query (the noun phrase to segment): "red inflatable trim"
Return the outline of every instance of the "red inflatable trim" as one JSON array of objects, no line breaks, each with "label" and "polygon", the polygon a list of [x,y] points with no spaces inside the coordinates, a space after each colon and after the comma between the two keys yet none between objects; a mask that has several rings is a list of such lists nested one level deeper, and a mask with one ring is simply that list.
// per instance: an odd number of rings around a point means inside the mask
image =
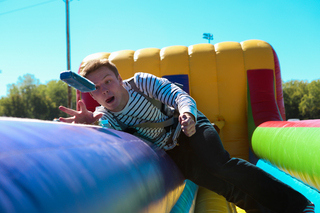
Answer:
[{"label": "red inflatable trim", "polygon": [[247,70],[247,76],[250,93],[251,106],[252,110],[252,114],[254,121],[256,127],[263,123],[267,121],[280,121],[282,120],[279,113],[275,97],[274,86],[274,79],[273,70],[269,69],[258,69],[254,70]]},{"label": "red inflatable trim", "polygon": [[312,120],[294,121],[272,121],[266,122],[260,125],[259,127],[273,127],[278,128],[295,127],[320,127],[320,119],[316,119],[318,120]]},{"label": "red inflatable trim", "polygon": [[286,120],[285,109],[283,97],[282,82],[281,78],[280,65],[278,57],[274,49],[271,50],[273,50],[275,69],[276,87],[277,100],[277,104],[282,118],[282,120]]}]

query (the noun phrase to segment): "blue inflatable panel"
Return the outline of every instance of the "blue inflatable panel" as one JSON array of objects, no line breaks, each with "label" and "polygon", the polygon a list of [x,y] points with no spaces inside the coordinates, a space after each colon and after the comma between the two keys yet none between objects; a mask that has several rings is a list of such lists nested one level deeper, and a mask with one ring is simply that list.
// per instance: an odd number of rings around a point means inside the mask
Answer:
[{"label": "blue inflatable panel", "polygon": [[290,186],[301,193],[302,194],[308,199],[315,204],[315,213],[320,213],[320,193],[318,189],[312,188],[308,185],[292,176],[278,169],[278,168],[264,160],[260,159],[257,164],[258,167],[269,173],[276,178]]},{"label": "blue inflatable panel", "polygon": [[46,122],[37,120],[0,118],[0,212],[110,212],[114,213],[121,212],[169,212],[177,201],[184,187],[184,178],[174,163],[165,152],[129,134],[113,130],[104,129],[99,127],[84,125],[74,125],[57,122]]},{"label": "blue inflatable panel", "polygon": [[183,85],[183,88],[182,89],[189,94],[190,94],[189,87],[189,78],[187,74],[182,74],[178,75],[165,75],[161,77],[168,79],[170,82],[174,83],[178,83]]}]

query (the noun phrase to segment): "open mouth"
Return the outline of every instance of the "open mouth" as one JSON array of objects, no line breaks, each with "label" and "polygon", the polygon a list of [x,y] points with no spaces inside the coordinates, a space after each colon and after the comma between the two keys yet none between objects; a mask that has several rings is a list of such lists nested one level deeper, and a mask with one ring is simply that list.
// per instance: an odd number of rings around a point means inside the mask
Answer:
[{"label": "open mouth", "polygon": [[106,100],[107,103],[111,103],[114,99],[114,96],[111,97]]}]

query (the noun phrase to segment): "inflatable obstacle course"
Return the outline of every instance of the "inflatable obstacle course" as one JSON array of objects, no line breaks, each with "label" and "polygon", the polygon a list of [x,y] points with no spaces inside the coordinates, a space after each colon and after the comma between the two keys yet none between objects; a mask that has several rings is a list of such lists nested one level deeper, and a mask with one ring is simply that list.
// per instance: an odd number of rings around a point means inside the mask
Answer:
[{"label": "inflatable obstacle course", "polygon": [[[127,50],[110,53],[98,53],[90,55],[83,60],[82,65],[91,58],[107,58],[115,64],[124,79],[132,76],[137,72],[148,72],[160,77],[165,77],[175,83],[177,76],[184,76],[184,87],[188,86],[188,92],[197,102],[198,108],[214,123],[220,128],[220,136],[225,147],[232,156],[251,160],[254,164],[258,160],[252,152],[251,141],[252,134],[259,125],[267,121],[280,121],[285,120],[285,116],[279,60],[275,51],[268,43],[260,40],[249,40],[240,43],[234,42],[224,42],[213,45],[209,44],[198,44],[187,47],[181,46],[173,46],[160,49],[154,48],[148,48],[135,51]],[[95,107],[94,102],[88,94],[78,94],[78,99],[82,98],[90,106]],[[212,194],[208,197],[208,201],[217,195]],[[204,190],[199,189],[199,193]],[[211,209],[206,207],[202,209]]]},{"label": "inflatable obstacle course", "polygon": [[[1,190],[0,212],[158,212],[246,212],[227,202],[223,197],[214,193],[185,180],[165,152],[132,136],[125,133],[94,126],[45,122],[35,120],[0,118],[0,186]],[[293,127],[284,122],[285,118],[283,103],[279,62],[274,50],[268,43],[260,40],[250,40],[242,42],[224,42],[216,44],[198,44],[187,47],[181,46],[173,46],[160,49],[148,48],[135,51],[127,50],[108,53],[95,53],[83,59],[82,66],[89,58],[107,58],[116,64],[123,79],[132,77],[135,72],[148,72],[184,84],[184,88],[197,102],[198,107],[208,118],[220,128],[220,135],[224,145],[233,157],[257,160],[258,157],[269,163],[287,173],[291,179],[300,179],[302,183],[309,186],[313,193],[318,193],[320,175],[316,158],[319,154],[319,124]],[[88,108],[93,111],[97,105],[89,94],[77,92],[77,99],[83,99]],[[280,126],[268,126],[274,122],[281,122]],[[253,154],[249,157],[250,146]],[[312,197],[307,197],[315,203]]]}]

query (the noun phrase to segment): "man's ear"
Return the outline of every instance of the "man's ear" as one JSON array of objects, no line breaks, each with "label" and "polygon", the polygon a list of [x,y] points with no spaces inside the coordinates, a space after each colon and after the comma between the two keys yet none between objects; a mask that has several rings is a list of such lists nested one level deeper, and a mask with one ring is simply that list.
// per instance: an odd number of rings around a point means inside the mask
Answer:
[{"label": "man's ear", "polygon": [[122,75],[118,74],[118,81],[119,81],[121,85],[123,85],[123,81],[121,76]]}]

